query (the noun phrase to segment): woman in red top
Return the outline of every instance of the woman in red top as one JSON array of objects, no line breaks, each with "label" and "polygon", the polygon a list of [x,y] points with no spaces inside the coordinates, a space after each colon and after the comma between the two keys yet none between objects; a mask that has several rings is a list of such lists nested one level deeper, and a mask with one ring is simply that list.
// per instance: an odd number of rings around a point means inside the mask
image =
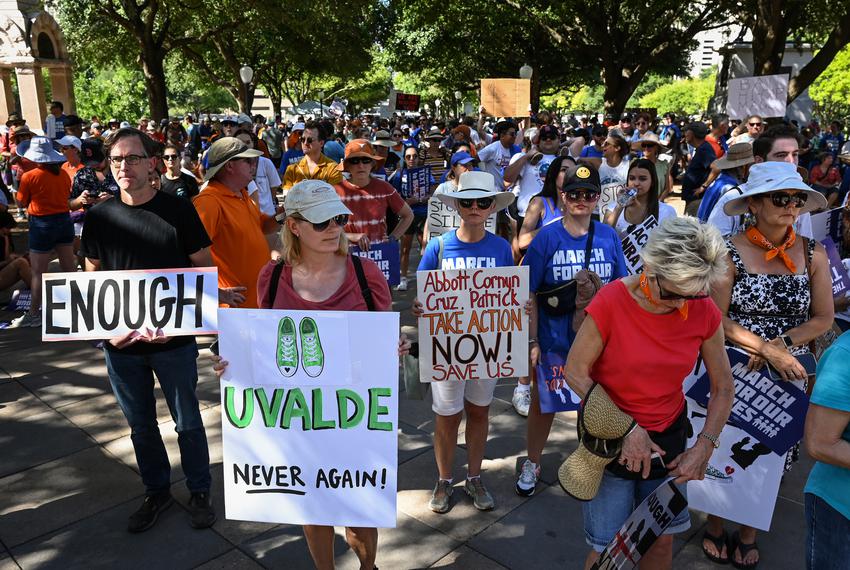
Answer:
[{"label": "woman in red top", "polygon": [[[351,212],[344,206],[333,186],[321,180],[305,180],[294,185],[289,191],[285,200],[287,219],[281,231],[282,255],[285,262],[278,283],[269,283],[276,263],[272,261],[261,270],[258,281],[258,304],[262,308],[316,311],[320,310],[357,311],[369,310],[357,278],[352,258],[348,253],[348,241],[343,229]],[[334,568],[334,527],[320,525],[303,525],[304,532],[316,569]],[[346,540],[360,560],[361,568],[373,568],[376,559],[378,534],[377,528],[351,527],[346,529]],[[378,266],[370,260],[361,258],[364,275],[372,294],[375,310],[391,311],[392,299],[387,282]],[[410,344],[402,334],[399,344],[399,356],[409,352]],[[216,374],[221,375],[227,365],[226,361],[214,356]],[[273,305],[270,301],[270,287],[276,287]]]},{"label": "woman in red top", "polygon": [[841,176],[834,164],[834,158],[832,154],[828,152],[824,152],[819,155],[820,163],[812,167],[809,176],[809,182],[813,188],[826,196],[828,201],[828,208],[834,208],[839,198],[838,188],[841,182]]},{"label": "woman in red top", "polygon": [[[582,399],[595,382],[604,387],[613,402],[638,424],[625,438],[620,456],[607,467],[597,496],[583,504],[586,539],[592,549],[584,566],[589,569],[637,505],[668,477],[672,476],[684,495],[687,481],[703,479],[707,465],[731,409],[734,392],[732,376],[725,350],[721,314],[707,293],[713,283],[724,277],[726,250],[721,234],[712,226],[700,223],[694,218],[667,218],[655,229],[641,252],[645,272],[615,281],[601,289],[586,310],[588,314],[570,350],[564,374],[569,385]],[[710,399],[705,427],[693,448],[685,450],[688,424],[682,382],[689,374],[701,351],[710,379]],[[670,568],[672,563],[672,535],[690,527],[688,510],[683,511],[641,559],[641,568]],[[651,458],[656,452],[664,462]]]}]

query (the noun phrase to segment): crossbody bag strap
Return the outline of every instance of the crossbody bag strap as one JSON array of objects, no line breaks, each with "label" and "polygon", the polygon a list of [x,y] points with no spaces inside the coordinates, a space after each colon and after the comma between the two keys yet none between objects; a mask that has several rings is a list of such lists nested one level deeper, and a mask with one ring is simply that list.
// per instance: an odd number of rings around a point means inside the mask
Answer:
[{"label": "crossbody bag strap", "polygon": [[274,265],[269,283],[268,298],[269,308],[273,308],[277,293],[278,287],[284,264],[282,260]]},{"label": "crossbody bag strap", "polygon": [[592,250],[595,222],[594,220],[591,220],[586,243],[585,252],[584,268],[586,271],[589,267],[590,259],[590,255]]},{"label": "crossbody bag strap", "polygon": [[352,261],[361,291],[361,293],[367,306],[367,311],[374,311],[376,310],[372,292],[367,282],[360,257],[356,255],[351,255]]}]

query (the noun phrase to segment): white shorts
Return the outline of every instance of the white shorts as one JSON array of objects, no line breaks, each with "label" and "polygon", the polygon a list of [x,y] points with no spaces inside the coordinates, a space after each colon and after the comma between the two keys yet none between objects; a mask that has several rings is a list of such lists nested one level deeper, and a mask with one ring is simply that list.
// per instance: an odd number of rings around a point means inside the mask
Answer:
[{"label": "white shorts", "polygon": [[432,393],[432,410],[437,414],[443,416],[452,416],[464,410],[464,399],[474,405],[481,406],[489,406],[493,399],[494,390],[497,383],[497,379],[484,379],[480,380],[447,380],[431,383]]}]

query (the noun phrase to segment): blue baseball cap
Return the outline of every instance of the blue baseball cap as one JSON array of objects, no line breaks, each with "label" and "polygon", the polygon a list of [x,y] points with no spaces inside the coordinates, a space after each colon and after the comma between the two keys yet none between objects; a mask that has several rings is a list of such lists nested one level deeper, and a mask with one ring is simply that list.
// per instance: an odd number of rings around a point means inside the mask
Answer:
[{"label": "blue baseball cap", "polygon": [[458,164],[467,164],[471,162],[477,162],[477,160],[468,153],[463,151],[461,151],[453,154],[451,158],[450,164],[452,167]]}]

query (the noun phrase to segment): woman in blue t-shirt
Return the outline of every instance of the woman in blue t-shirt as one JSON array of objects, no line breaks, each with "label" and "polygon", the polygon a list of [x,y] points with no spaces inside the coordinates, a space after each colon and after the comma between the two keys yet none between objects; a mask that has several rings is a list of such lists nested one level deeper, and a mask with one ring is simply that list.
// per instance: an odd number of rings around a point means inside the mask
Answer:
[{"label": "woman in blue t-shirt", "polygon": [[[489,410],[497,379],[468,380],[450,379],[432,383],[432,408],[436,416],[434,444],[439,476],[429,504],[431,511],[444,513],[450,510],[453,479],[452,471],[459,426],[465,410],[466,416],[465,442],[467,447],[468,473],[464,489],[478,510],[492,510],[495,505],[494,499],[481,481],[480,471],[489,427]],[[484,225],[491,214],[508,206],[515,198],[510,192],[497,192],[493,176],[485,172],[465,172],[459,176],[457,191],[434,196],[458,211],[462,221],[458,229],[433,239],[428,243],[417,271],[468,269],[514,266],[511,245],[502,238],[486,231]],[[413,304],[413,315],[418,318],[423,312],[423,305],[417,298]]]},{"label": "woman in blue t-shirt", "polygon": [[[560,299],[547,298],[545,306],[538,295],[571,281],[583,268],[598,275],[603,284],[628,275],[620,240],[615,230],[609,226],[590,219],[601,194],[599,174],[591,165],[574,165],[565,172],[560,190],[560,203],[564,213],[560,223],[552,223],[541,228],[528,247],[523,264],[529,266],[530,289],[533,304],[529,328],[531,369],[539,363],[542,353],[555,352],[565,359],[575,336],[573,328],[573,312],[557,315]],[[555,414],[541,414],[537,391],[532,388],[527,433],[528,459],[524,462],[516,486],[516,492],[522,496],[533,496],[540,473],[540,459]],[[586,261],[585,256],[588,249],[590,253]]]}]

